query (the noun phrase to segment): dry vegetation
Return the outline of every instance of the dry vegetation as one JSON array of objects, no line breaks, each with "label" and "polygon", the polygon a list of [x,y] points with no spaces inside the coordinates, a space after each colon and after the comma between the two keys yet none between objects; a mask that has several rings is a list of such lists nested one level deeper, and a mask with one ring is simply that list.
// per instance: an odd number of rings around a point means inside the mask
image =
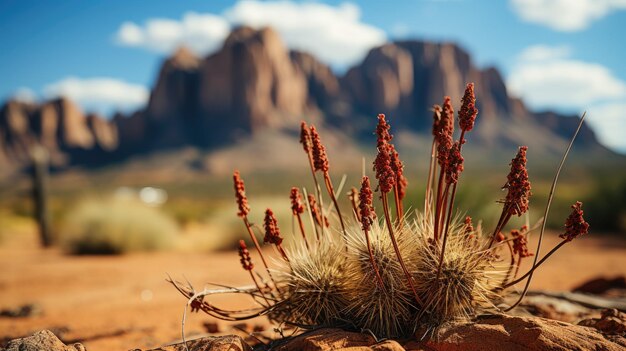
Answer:
[{"label": "dry vegetation", "polygon": [[[277,323],[302,327],[337,326],[368,331],[381,338],[410,336],[421,327],[431,329],[451,320],[469,318],[479,313],[510,311],[523,299],[536,268],[561,247],[588,231],[588,225],[582,216],[581,202],[574,203],[559,243],[539,260],[528,248],[528,234],[534,230],[539,232],[538,253],[546,224],[531,228],[527,217],[525,226],[507,233],[505,229],[512,218],[524,216],[529,208],[531,185],[526,165],[526,146],[521,146],[510,164],[510,170],[502,188],[507,193],[501,202],[500,216],[493,229],[487,229],[455,208],[455,198],[464,163],[462,152],[466,134],[472,130],[477,114],[472,83],[468,84],[458,115],[459,134],[455,140],[455,114],[450,100],[447,96],[442,107],[434,106],[432,152],[422,211],[404,209],[408,183],[385,116],[378,115],[377,138],[377,155],[372,167],[378,184],[372,189],[368,175],[363,175],[360,190],[349,191],[351,211],[341,210],[338,197],[344,184],[333,185],[326,150],[315,127],[302,124],[300,141],[307,156],[314,184],[313,190],[291,188],[292,212],[299,242],[291,247],[285,247],[276,217],[271,209],[266,209],[262,228],[251,220],[250,209],[243,180],[236,170],[233,179],[239,215],[262,264],[255,267],[245,243],[240,241],[240,259],[243,269],[249,272],[254,285],[240,288],[226,287],[198,292],[191,286],[172,281],[175,287],[188,298],[192,310],[200,310],[216,318],[233,322],[265,315]],[[256,303],[256,307],[243,310],[222,308],[204,299],[221,294],[246,294]],[[274,247],[282,261],[272,268],[263,253],[255,231],[264,233],[264,242]],[[524,290],[512,305],[504,305],[502,297],[519,283],[525,283]],[[519,268],[524,259],[532,256],[534,260],[530,269],[522,274]],[[546,217],[562,163],[550,189]],[[374,191],[379,195],[380,203],[378,214],[374,207]]]}]

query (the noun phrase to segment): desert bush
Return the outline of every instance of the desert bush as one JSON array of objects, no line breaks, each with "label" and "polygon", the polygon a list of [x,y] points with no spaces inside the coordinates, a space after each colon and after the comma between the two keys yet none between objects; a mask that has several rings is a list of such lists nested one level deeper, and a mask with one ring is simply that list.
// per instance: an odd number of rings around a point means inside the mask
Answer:
[{"label": "desert bush", "polygon": [[626,233],[626,179],[618,182],[599,181],[596,189],[586,200],[589,205],[588,214],[590,221],[596,228],[611,232],[620,233]]},{"label": "desert bush", "polygon": [[135,251],[152,251],[166,249],[171,247],[178,229],[174,221],[157,209],[149,207],[135,200],[110,198],[101,201],[91,200],[82,201],[73,209],[69,211],[64,221],[60,235],[60,243],[64,249],[73,254],[120,254]]}]

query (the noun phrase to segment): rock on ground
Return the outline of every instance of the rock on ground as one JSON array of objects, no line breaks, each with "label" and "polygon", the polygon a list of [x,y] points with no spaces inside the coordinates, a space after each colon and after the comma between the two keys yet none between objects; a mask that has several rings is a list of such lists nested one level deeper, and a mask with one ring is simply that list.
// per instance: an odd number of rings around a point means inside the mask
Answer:
[{"label": "rock on ground", "polygon": [[5,351],[85,351],[86,349],[82,344],[76,343],[70,346],[65,345],[62,341],[49,330],[42,330],[29,337],[27,337],[10,341]]},{"label": "rock on ground", "polygon": [[[215,337],[205,337],[188,341],[187,343],[187,347],[189,351],[252,351],[252,348],[247,344],[239,336],[231,335],[225,335],[227,336]],[[171,345],[149,350],[145,351],[187,351],[186,347],[181,343]],[[136,351],[142,351],[137,349]]]}]

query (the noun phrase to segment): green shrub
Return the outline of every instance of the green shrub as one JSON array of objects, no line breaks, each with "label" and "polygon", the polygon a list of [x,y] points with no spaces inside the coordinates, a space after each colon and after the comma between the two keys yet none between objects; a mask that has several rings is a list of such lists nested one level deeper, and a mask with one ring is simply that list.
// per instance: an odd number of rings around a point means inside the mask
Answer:
[{"label": "green shrub", "polygon": [[595,192],[586,199],[584,208],[589,222],[594,229],[617,233],[626,233],[626,180],[622,180],[617,182],[605,181],[599,181]]},{"label": "green shrub", "polygon": [[68,211],[60,236],[60,243],[70,254],[120,254],[133,251],[151,251],[171,248],[178,229],[174,221],[157,209],[149,207],[135,200],[113,198],[100,201],[90,200],[79,203],[73,210]]}]

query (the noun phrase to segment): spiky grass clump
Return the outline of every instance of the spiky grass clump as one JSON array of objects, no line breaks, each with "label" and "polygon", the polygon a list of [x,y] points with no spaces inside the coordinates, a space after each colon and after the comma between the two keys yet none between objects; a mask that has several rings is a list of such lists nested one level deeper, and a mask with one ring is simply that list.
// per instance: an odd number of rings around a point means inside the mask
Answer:
[{"label": "spiky grass clump", "polygon": [[[345,307],[345,314],[349,316],[354,326],[360,329],[369,331],[378,336],[391,337],[406,336],[413,327],[413,317],[418,309],[410,288],[404,279],[402,268],[396,258],[395,252],[386,227],[378,222],[374,222],[370,231],[372,254],[375,264],[380,274],[380,281],[371,263],[366,240],[358,226],[353,226],[349,228],[347,258],[349,270],[346,274],[347,281],[346,288],[348,303]],[[401,251],[409,254],[411,247],[408,235],[401,235],[398,243]],[[400,227],[396,231],[401,232]]]},{"label": "spiky grass clump", "polygon": [[414,239],[418,244],[414,246],[414,255],[417,259],[414,272],[416,286],[425,303],[420,314],[419,319],[423,318],[436,324],[455,319],[464,319],[473,316],[475,312],[482,309],[495,308],[493,302],[499,297],[494,292],[501,282],[502,270],[497,267],[496,257],[489,251],[480,249],[488,244],[484,239],[480,228],[468,230],[467,225],[455,217],[451,222],[446,252],[441,261],[441,248],[429,237],[432,230],[432,221],[418,215],[412,226],[410,233],[414,235]]},{"label": "spiky grass clump", "polygon": [[339,323],[343,316],[342,312],[347,303],[348,280],[347,275],[350,271],[346,257],[343,253],[342,246],[330,240],[317,242],[314,246],[308,249],[303,245],[298,245],[287,253],[290,258],[289,263],[283,263],[278,271],[278,277],[281,293],[284,297],[283,303],[274,310],[274,315],[281,315],[282,319],[295,324],[327,326]]}]

